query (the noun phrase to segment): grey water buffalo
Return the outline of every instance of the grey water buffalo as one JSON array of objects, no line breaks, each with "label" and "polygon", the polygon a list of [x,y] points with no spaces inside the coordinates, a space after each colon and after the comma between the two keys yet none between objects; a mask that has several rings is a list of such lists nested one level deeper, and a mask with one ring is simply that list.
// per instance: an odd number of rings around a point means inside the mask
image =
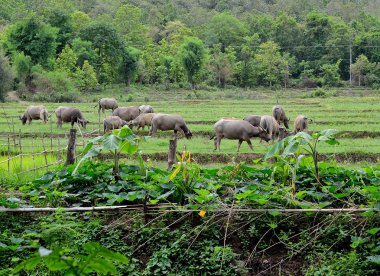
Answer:
[{"label": "grey water buffalo", "polygon": [[254,137],[259,137],[265,141],[269,141],[270,139],[269,135],[265,131],[265,130],[260,127],[256,127],[250,124],[248,121],[235,119],[227,119],[223,118],[214,124],[214,129],[215,133],[210,140],[214,138],[214,150],[220,149],[220,145],[222,138],[225,138],[233,140],[239,140],[238,145],[237,152],[239,152],[240,147],[243,141],[246,141],[251,149],[253,149],[250,139]]},{"label": "grey water buffalo", "polygon": [[103,113],[104,113],[106,109],[111,109],[113,112],[117,107],[118,109],[118,104],[116,100],[117,99],[111,98],[103,98],[98,101],[98,105],[97,105],[94,107],[98,106],[98,112],[99,114],[101,109]]},{"label": "grey water buffalo", "polygon": [[308,127],[308,118],[303,115],[298,115],[295,120],[294,123],[294,133],[299,133],[297,132],[306,131],[307,133]]},{"label": "grey water buffalo", "polygon": [[62,122],[67,122],[71,123],[71,127],[73,127],[74,123],[78,123],[79,124],[84,128],[86,128],[86,124],[90,122],[85,119],[84,119],[83,115],[79,108],[73,107],[69,107],[59,106],[55,111],[55,112],[57,119],[57,125],[58,127],[62,127]]},{"label": "grey water buffalo", "polygon": [[147,105],[143,105],[139,106],[140,113],[154,113],[154,111],[152,107],[153,106]]},{"label": "grey water buffalo", "polygon": [[165,131],[172,130],[174,131],[174,135],[176,136],[178,131],[183,131],[184,134],[187,139],[189,139],[192,137],[192,133],[191,133],[182,117],[178,115],[164,114],[157,114],[157,115],[153,117],[151,124],[152,124],[149,134],[150,136],[154,134],[159,130]]},{"label": "grey water buffalo", "polygon": [[260,125],[266,132],[269,136],[271,138],[269,139],[273,141],[276,139],[282,139],[287,135],[287,131],[285,129],[281,128],[280,127],[278,123],[273,116],[267,115],[265,115],[261,117]]},{"label": "grey water buffalo", "polygon": [[243,120],[247,121],[252,125],[257,127],[261,125],[260,124],[261,116],[257,115],[249,115],[245,117],[244,118]]},{"label": "grey water buffalo", "polygon": [[23,115],[18,118],[22,121],[23,126],[27,121],[30,125],[32,121],[33,120],[42,120],[44,124],[48,122],[48,112],[44,106],[28,106]]},{"label": "grey water buffalo", "polygon": [[279,125],[281,125],[282,122],[286,128],[289,128],[289,119],[285,114],[285,113],[284,109],[280,106],[274,106],[272,109],[272,116],[275,118]]},{"label": "grey water buffalo", "polygon": [[128,122],[138,117],[140,113],[140,111],[138,107],[136,106],[130,106],[128,107],[120,107],[115,109],[112,114],[113,116],[117,116],[124,120]]},{"label": "grey water buffalo", "polygon": [[131,121],[128,122],[128,126],[132,128],[136,126],[138,131],[140,128],[144,129],[146,125],[147,126],[151,126],[152,124],[152,120],[155,115],[157,115],[157,113],[141,113],[139,116]]},{"label": "grey water buffalo", "polygon": [[111,130],[116,129],[118,129],[124,126],[125,125],[127,125],[127,123],[126,121],[121,119],[120,117],[116,116],[108,116],[103,120],[104,132],[104,133]]}]

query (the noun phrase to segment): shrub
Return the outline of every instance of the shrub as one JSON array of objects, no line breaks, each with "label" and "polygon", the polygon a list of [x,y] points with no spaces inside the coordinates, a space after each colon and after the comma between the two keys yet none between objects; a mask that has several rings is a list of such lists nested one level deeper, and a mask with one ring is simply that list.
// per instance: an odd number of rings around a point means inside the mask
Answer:
[{"label": "shrub", "polygon": [[76,97],[77,92],[73,84],[64,72],[53,71],[51,72],[39,72],[34,74],[33,84],[38,92],[31,97],[33,100],[55,102],[72,102],[78,99]]}]

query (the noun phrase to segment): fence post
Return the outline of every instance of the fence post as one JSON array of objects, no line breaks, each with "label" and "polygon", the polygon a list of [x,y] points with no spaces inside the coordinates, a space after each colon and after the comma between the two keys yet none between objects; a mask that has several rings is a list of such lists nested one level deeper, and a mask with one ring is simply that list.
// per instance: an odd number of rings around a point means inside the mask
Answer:
[{"label": "fence post", "polygon": [[23,171],[23,166],[22,162],[23,164],[22,156],[22,152],[21,137],[21,129],[19,129],[19,142],[20,158],[20,171]]},{"label": "fence post", "polygon": [[168,159],[168,165],[167,170],[170,170],[174,164],[175,163],[176,155],[177,143],[177,139],[175,138],[176,139],[172,139],[168,142],[170,142],[169,146]]},{"label": "fence post", "polygon": [[8,169],[8,174],[10,171],[10,136],[8,133],[8,163],[7,161]]},{"label": "fence post", "polygon": [[67,155],[66,166],[75,162],[76,141],[76,129],[72,128],[73,129],[70,129],[69,141],[68,142]]}]

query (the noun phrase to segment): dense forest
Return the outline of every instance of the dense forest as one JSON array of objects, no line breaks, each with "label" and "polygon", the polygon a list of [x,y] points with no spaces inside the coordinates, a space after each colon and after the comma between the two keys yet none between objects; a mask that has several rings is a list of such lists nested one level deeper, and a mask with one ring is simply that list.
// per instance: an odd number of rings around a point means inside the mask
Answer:
[{"label": "dense forest", "polygon": [[39,100],[70,101],[78,91],[90,92],[109,84],[126,84],[161,85],[163,89],[177,88],[240,87],[309,87],[354,85],[380,88],[380,0],[303,1],[267,0],[254,1],[242,0],[229,1],[225,0],[154,0],[150,1],[120,0],[3,0],[0,12],[0,91],[2,96],[7,90],[16,90],[24,97],[39,92]]}]

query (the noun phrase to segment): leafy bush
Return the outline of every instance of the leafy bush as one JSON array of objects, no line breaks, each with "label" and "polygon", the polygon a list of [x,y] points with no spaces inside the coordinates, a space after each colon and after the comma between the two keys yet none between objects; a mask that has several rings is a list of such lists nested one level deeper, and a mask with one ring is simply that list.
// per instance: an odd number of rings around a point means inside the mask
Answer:
[{"label": "leafy bush", "polygon": [[61,102],[70,102],[77,101],[77,92],[72,82],[66,75],[64,72],[54,71],[49,72],[38,72],[34,74],[33,84],[37,92],[30,98],[35,101]]}]

